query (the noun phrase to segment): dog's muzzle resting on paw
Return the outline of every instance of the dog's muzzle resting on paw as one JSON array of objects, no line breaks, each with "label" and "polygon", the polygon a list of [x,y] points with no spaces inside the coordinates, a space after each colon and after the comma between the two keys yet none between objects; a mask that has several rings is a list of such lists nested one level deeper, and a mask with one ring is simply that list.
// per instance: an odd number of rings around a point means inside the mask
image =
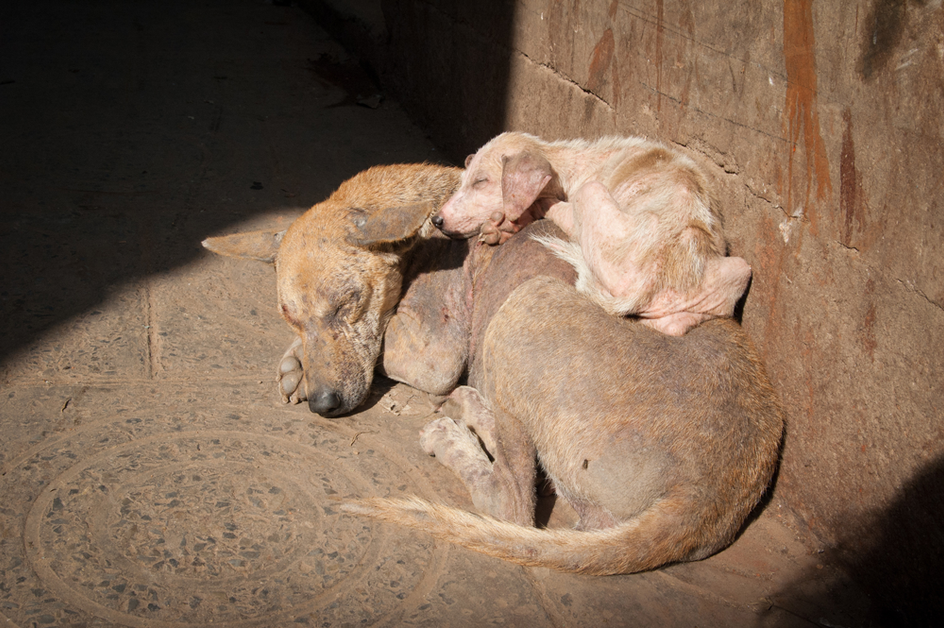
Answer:
[{"label": "dog's muzzle resting on paw", "polygon": [[[457,188],[460,169],[426,164],[375,166],[345,181],[328,199],[310,208],[284,232],[259,231],[205,239],[203,246],[219,254],[275,263],[281,315],[298,335],[281,359],[277,373],[280,395],[285,403],[307,402],[311,411],[326,417],[338,417],[356,409],[367,397],[380,356],[384,333],[400,304],[403,286],[422,270],[423,259],[412,266],[409,262],[417,241],[438,233],[428,219]],[[464,246],[439,237],[427,248],[462,251]],[[381,365],[395,379],[403,365]],[[434,259],[438,253],[427,252],[427,257]]]}]

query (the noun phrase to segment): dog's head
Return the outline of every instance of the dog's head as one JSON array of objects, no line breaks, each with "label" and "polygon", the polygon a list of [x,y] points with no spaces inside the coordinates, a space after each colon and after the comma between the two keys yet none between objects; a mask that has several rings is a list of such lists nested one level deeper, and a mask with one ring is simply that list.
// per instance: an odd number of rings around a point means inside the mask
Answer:
[{"label": "dog's head", "polygon": [[362,403],[369,392],[385,328],[400,298],[403,279],[403,258],[417,240],[432,231],[428,218],[454,189],[459,175],[456,169],[422,165],[376,167],[362,173],[345,182],[329,199],[309,209],[280,236],[259,231],[256,240],[269,247],[250,251],[223,250],[221,238],[212,238],[203,244],[215,252],[275,262],[276,266],[279,308],[282,317],[291,325],[302,341],[306,392],[310,410],[329,418],[350,412]]},{"label": "dog's head", "polygon": [[481,227],[498,211],[509,224],[518,221],[541,196],[558,194],[557,176],[544,153],[539,140],[533,136],[521,133],[504,133],[494,138],[475,153],[467,157],[459,188],[433,218],[433,224],[450,237],[467,238],[478,234]]}]

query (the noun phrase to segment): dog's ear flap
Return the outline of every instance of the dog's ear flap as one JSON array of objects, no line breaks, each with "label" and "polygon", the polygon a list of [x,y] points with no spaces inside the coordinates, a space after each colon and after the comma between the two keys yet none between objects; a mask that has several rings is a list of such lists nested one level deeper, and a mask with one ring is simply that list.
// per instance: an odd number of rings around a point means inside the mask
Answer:
[{"label": "dog's ear flap", "polygon": [[[549,185],[553,188],[559,188],[557,176],[548,160],[539,153],[526,150],[517,154],[503,157],[502,186],[503,211],[507,220],[517,220],[542,194]],[[542,195],[557,195],[557,191],[553,189]]]},{"label": "dog's ear flap", "polygon": [[264,230],[239,233],[227,236],[206,238],[202,243],[204,247],[215,253],[226,256],[251,259],[274,264],[285,230],[278,231]]},{"label": "dog's ear flap", "polygon": [[385,208],[368,213],[362,210],[353,211],[350,219],[352,228],[347,238],[348,242],[356,246],[365,247],[399,242],[416,236],[427,222],[433,211],[433,204],[428,202],[414,205]]}]

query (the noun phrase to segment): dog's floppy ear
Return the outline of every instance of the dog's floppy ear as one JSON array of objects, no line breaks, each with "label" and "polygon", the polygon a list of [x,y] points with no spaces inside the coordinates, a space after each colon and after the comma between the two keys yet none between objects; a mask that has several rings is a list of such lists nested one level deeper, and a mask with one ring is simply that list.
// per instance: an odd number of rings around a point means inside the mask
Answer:
[{"label": "dog's floppy ear", "polygon": [[204,247],[215,253],[226,256],[252,259],[269,263],[274,263],[280,245],[286,230],[277,231],[264,230],[239,233],[227,236],[206,238],[202,243]]},{"label": "dog's floppy ear", "polygon": [[517,220],[542,194],[549,184],[559,187],[556,174],[553,170],[549,161],[541,154],[526,150],[514,155],[503,157],[502,185],[503,211],[507,220]]},{"label": "dog's floppy ear", "polygon": [[400,242],[416,235],[421,230],[433,211],[433,204],[428,202],[414,205],[385,208],[368,213],[362,210],[356,210],[352,211],[350,220],[352,227],[347,239],[350,244],[362,247]]}]

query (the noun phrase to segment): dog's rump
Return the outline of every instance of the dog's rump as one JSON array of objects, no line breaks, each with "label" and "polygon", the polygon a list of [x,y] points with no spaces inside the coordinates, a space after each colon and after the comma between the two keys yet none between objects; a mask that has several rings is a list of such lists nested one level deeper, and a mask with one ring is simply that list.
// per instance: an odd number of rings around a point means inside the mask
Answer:
[{"label": "dog's rump", "polygon": [[[725,451],[713,451],[711,458],[690,463],[721,479],[722,470],[743,454],[727,446],[732,441],[768,441],[772,433],[781,434],[780,405],[748,338],[739,325],[728,318],[705,322],[683,337],[666,336],[643,325],[636,319],[611,317],[570,286],[549,277],[539,276],[516,288],[492,318],[482,341],[480,363],[470,375],[470,383],[492,402],[494,412],[500,410],[520,421],[534,438],[537,449],[547,458],[556,446],[551,436],[566,431],[568,449],[583,437],[595,444],[600,442],[601,428],[616,442],[627,432],[662,443],[678,443],[707,450],[724,445]],[[745,452],[760,458],[765,454]]]}]

